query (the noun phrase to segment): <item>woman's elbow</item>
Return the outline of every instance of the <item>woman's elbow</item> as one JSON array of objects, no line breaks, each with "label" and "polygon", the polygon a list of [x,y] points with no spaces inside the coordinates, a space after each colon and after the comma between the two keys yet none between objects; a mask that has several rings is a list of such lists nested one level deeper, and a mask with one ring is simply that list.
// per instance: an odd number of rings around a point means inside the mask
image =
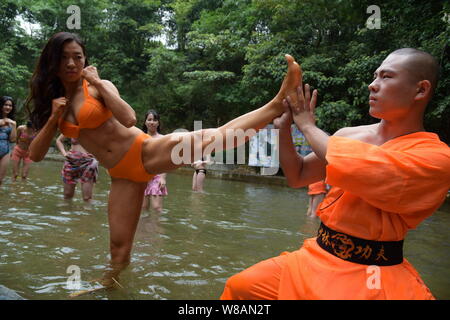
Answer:
[{"label": "woman's elbow", "polygon": [[124,120],[122,123],[125,127],[130,128],[136,125],[137,121],[136,117],[131,117],[129,118]]},{"label": "woman's elbow", "polygon": [[137,121],[136,114],[131,108],[131,110],[122,115],[122,116],[120,119],[121,124],[128,128],[130,128],[136,125]]}]

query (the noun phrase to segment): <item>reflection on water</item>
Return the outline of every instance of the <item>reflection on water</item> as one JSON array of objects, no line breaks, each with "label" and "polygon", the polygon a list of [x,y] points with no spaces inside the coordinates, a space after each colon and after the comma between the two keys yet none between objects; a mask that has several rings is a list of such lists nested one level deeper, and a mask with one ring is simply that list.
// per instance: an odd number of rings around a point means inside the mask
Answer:
[{"label": "reflection on water", "polygon": [[[253,264],[281,253],[297,249],[305,238],[315,235],[319,221],[305,217],[307,198],[305,191],[279,187],[207,178],[205,193],[191,192],[191,175],[168,174],[169,196],[165,199],[163,213],[142,216],[137,230],[131,264],[122,274],[119,281],[122,288],[111,291],[100,291],[76,299],[216,299],[220,296],[227,278]],[[67,289],[68,266],[79,266],[83,290],[96,286],[90,280],[101,277],[109,259],[109,232],[106,213],[109,182],[106,172],[102,169],[99,182],[95,188],[95,199],[91,205],[84,204],[78,189],[74,201],[65,201],[59,174],[61,163],[44,162],[33,165],[29,181],[12,183],[8,179],[1,188],[0,235],[0,283],[16,291],[27,299],[67,299],[72,290]],[[450,222],[450,209],[446,206],[408,235],[405,248],[405,255],[414,265],[437,298],[450,299],[449,281],[450,259],[448,226]]]}]

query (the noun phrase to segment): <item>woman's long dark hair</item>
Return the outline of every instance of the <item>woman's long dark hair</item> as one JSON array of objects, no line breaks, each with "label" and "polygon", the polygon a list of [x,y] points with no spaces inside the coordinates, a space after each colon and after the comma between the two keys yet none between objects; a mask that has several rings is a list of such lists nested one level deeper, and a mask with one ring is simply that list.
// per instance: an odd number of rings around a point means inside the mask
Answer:
[{"label": "woman's long dark hair", "polygon": [[146,125],[146,121],[147,117],[151,114],[152,114],[155,121],[156,119],[159,123],[158,127],[157,128],[157,132],[161,134],[161,124],[160,115],[154,110],[151,109],[146,112],[145,117],[143,122],[142,131],[146,133],[148,133],[148,129]]},{"label": "woman's long dark hair", "polygon": [[34,128],[38,130],[44,126],[51,114],[52,108],[52,100],[64,96],[65,92],[63,85],[57,75],[60,65],[63,48],[65,44],[74,41],[81,46],[83,53],[86,58],[84,67],[88,66],[88,61],[86,56],[85,47],[80,37],[76,34],[65,32],[59,32],[51,37],[42,51],[35,70],[30,82],[30,92],[25,104]]},{"label": "woman's long dark hair", "polygon": [[12,105],[12,109],[10,113],[8,114],[8,118],[12,120],[15,120],[15,111],[16,109],[14,101],[12,97],[8,96],[2,96],[0,99],[0,107],[2,108],[1,111],[2,112],[0,115],[2,118],[3,114],[3,108],[4,104],[8,101],[11,101]]}]

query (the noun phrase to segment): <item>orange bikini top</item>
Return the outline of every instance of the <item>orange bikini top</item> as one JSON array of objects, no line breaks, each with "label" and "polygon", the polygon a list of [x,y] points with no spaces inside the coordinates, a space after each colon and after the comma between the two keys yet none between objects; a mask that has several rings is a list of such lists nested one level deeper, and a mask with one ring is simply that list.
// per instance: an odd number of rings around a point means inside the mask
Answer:
[{"label": "orange bikini top", "polygon": [[62,134],[67,137],[72,138],[78,138],[80,129],[88,128],[91,129],[96,128],[112,117],[112,112],[107,108],[99,101],[89,95],[87,85],[87,81],[83,79],[84,102],[76,116],[76,119],[79,125],[76,125],[61,118],[59,120],[59,128]]}]

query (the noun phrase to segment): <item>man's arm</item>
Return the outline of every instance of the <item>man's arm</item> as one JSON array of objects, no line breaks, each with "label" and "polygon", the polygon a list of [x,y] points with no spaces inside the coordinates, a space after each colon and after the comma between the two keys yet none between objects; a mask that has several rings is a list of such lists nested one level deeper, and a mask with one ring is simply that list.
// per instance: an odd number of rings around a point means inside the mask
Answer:
[{"label": "man's arm", "polygon": [[[294,188],[298,188],[323,179],[325,178],[326,168],[326,162],[325,158],[326,152],[326,146],[329,138],[327,134],[315,126],[315,119],[313,114],[317,98],[317,91],[314,92],[313,99],[310,99],[309,89],[309,85],[305,85],[308,94],[306,99],[297,92],[297,102],[295,106],[301,105],[304,113],[306,104],[308,105],[308,109],[313,111],[306,115],[302,114],[299,115],[299,110],[295,109],[295,118],[292,110],[293,100],[290,96],[284,103],[285,111],[281,117],[277,118],[274,122],[275,128],[279,128],[280,146],[280,163],[289,185]],[[305,136],[312,148],[314,152],[305,157],[303,157],[296,152],[292,139],[290,127],[293,119],[296,124]],[[304,121],[308,126],[303,126]]]},{"label": "man's arm", "polygon": [[317,127],[315,122],[315,114],[314,114],[317,101],[317,90],[313,91],[312,96],[311,94],[309,85],[305,83],[305,90],[303,93],[303,89],[300,85],[297,90],[297,96],[295,100],[289,95],[284,102],[285,106],[289,106],[295,123],[307,140],[316,156],[326,164],[326,153],[329,137],[326,133]]}]

